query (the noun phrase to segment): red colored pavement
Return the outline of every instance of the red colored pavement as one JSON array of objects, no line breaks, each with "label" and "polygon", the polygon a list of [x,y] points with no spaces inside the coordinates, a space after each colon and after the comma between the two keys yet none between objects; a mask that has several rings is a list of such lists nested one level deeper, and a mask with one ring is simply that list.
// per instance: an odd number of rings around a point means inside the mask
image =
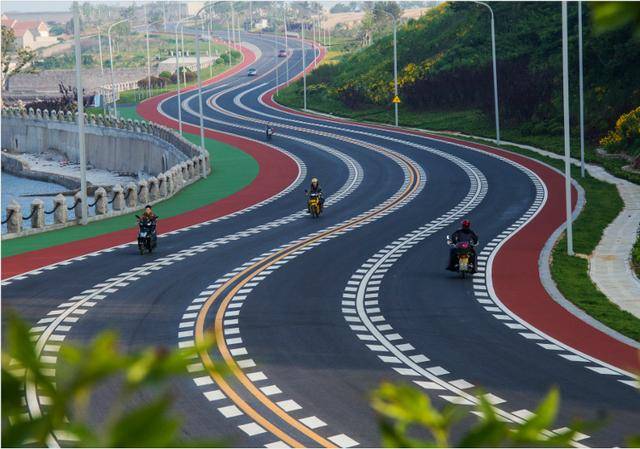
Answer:
[{"label": "red colored pavement", "polygon": [[[167,232],[220,217],[245,208],[269,198],[281,191],[293,182],[298,173],[297,164],[286,155],[268,146],[241,137],[205,130],[206,137],[221,141],[242,150],[252,156],[259,165],[259,173],[252,183],[234,194],[211,204],[186,213],[162,220],[162,231]],[[40,250],[33,251],[2,259],[2,279],[18,275],[48,265],[75,257],[135,240],[137,227],[127,229]],[[138,106],[137,112],[146,119],[177,129],[177,122],[160,114],[157,110],[157,105],[164,99],[175,94],[169,93],[145,101]],[[204,83],[211,84],[236,73],[255,61],[255,54],[243,48],[244,62]],[[183,125],[184,132],[198,134],[200,129],[191,125]],[[214,170],[215,175],[215,157],[212,157]]]},{"label": "red colored pavement", "polygon": [[[548,200],[537,216],[500,248],[493,261],[493,287],[500,301],[519,317],[550,336],[575,349],[624,370],[640,374],[640,353],[637,349],[610,336],[574,315],[551,298],[541,282],[538,261],[541,253],[546,243],[555,230],[565,222],[564,179],[563,175],[539,162],[508,151],[466,141],[415,130],[405,130],[377,124],[363,124],[344,119],[321,116],[311,113],[302,112],[283,106],[273,101],[273,90],[263,94],[262,100],[268,105],[286,112],[324,120],[356,125],[364,125],[369,127],[424,136],[438,140],[464,145],[502,156],[532,170],[544,181],[548,190]],[[577,201],[577,192],[572,188],[572,201],[574,209]]]}]

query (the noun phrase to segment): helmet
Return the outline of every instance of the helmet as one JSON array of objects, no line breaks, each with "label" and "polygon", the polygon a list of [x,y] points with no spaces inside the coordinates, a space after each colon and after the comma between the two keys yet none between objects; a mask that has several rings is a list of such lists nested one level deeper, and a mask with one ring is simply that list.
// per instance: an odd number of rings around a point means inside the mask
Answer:
[{"label": "helmet", "polygon": [[469,229],[471,225],[471,222],[468,220],[466,219],[462,221],[462,228],[465,229]]},{"label": "helmet", "polygon": [[318,183],[318,179],[316,178],[312,178],[311,181],[312,184],[316,184]]}]

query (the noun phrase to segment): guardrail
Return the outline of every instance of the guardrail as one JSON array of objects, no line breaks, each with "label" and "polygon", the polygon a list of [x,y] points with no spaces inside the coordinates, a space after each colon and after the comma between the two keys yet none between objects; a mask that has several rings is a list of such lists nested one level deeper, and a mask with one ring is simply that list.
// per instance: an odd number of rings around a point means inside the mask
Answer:
[{"label": "guardrail", "polygon": [[[185,155],[187,159],[156,175],[135,183],[131,182],[124,187],[118,184],[111,187],[112,197],[108,198],[107,189],[100,187],[94,192],[94,200],[88,207],[94,209],[94,215],[86,217],[89,222],[133,212],[143,205],[156,203],[172,196],[185,187],[211,172],[209,154],[171,129],[156,123],[91,114],[85,114],[86,131],[90,133],[92,129],[109,128],[124,130],[142,135],[151,135],[162,140]],[[6,219],[1,222],[7,225],[7,233],[1,238],[8,239],[78,224],[82,218],[82,198],[79,191],[74,197],[74,202],[71,208],[67,206],[65,197],[61,194],[54,197],[54,205],[51,211],[45,211],[43,200],[33,199],[28,216],[23,216],[21,206],[15,202],[6,206]],[[15,118],[77,123],[77,115],[70,112],[11,108],[2,108],[2,119]],[[44,217],[53,213],[53,224],[46,225]],[[23,229],[23,220],[30,220],[32,229]],[[75,219],[69,220],[67,216],[69,210],[74,210]]]}]

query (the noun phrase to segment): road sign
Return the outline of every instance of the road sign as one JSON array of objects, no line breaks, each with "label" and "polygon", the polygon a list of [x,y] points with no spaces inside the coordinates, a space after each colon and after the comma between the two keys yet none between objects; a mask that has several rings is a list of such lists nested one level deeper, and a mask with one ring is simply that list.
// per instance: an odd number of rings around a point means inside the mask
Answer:
[{"label": "road sign", "polygon": [[397,95],[393,98],[392,103],[400,103],[401,101],[399,97],[399,95],[398,97]]}]

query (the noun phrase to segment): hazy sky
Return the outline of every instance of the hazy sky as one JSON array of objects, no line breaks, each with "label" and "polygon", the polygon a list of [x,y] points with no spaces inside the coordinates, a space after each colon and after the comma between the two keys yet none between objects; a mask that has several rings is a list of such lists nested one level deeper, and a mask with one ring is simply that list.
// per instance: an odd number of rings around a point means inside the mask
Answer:
[{"label": "hazy sky", "polygon": [[[69,12],[71,7],[72,1],[52,0],[46,1],[42,0],[38,1],[26,0],[19,0],[9,1],[1,0],[0,5],[2,12],[40,12],[42,11]],[[131,0],[126,1],[113,1],[99,2],[101,3],[116,4],[120,3],[124,6],[131,4]]]}]

